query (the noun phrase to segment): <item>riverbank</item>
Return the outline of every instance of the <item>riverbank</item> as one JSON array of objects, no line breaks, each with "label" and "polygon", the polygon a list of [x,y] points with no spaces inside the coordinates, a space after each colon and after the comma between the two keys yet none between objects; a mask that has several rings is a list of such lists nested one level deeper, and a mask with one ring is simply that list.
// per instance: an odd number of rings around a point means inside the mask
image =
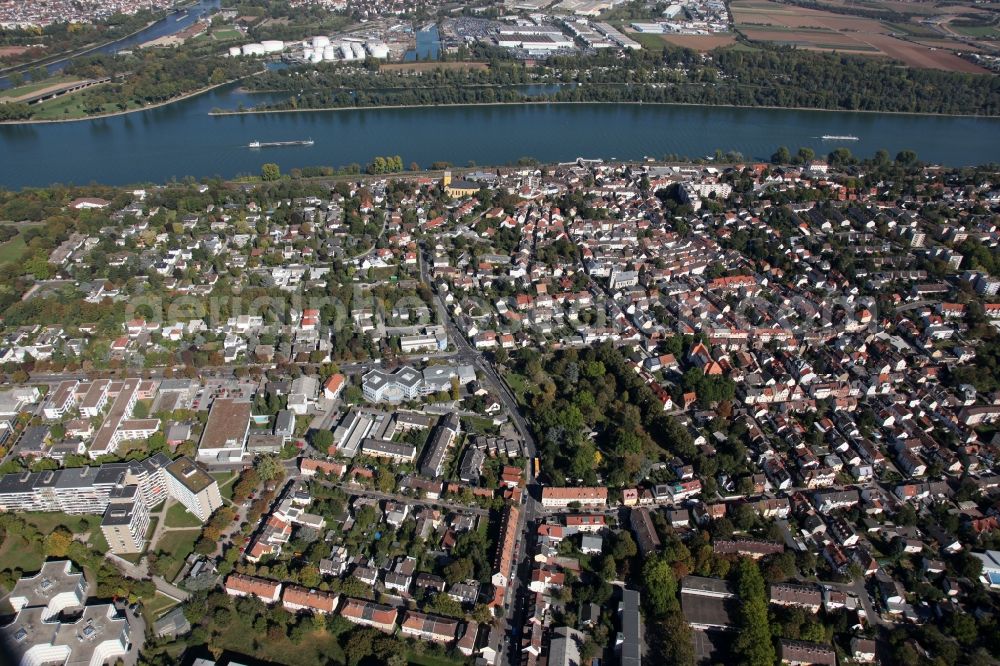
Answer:
[{"label": "riverbank", "polygon": [[185,0],[184,2],[171,8],[161,17],[151,21],[144,26],[128,34],[104,41],[92,43],[75,50],[62,52],[39,58],[27,63],[16,64],[0,69],[0,81],[5,81],[10,74],[28,71],[39,66],[43,66],[47,68],[67,62],[72,59],[81,56],[100,51],[116,44],[128,41],[138,35],[151,29],[160,24],[168,22],[171,17],[181,12],[196,7],[199,0]]},{"label": "riverbank", "polygon": [[[86,116],[60,119],[32,119],[20,120],[0,121],[0,125],[36,125],[70,123],[102,119],[142,112],[166,106],[199,96],[221,87],[232,84],[247,77],[242,77],[238,79],[234,79],[199,89],[165,101],[137,108]],[[261,72],[248,75],[253,76]]]},{"label": "riverbank", "polygon": [[600,105],[666,107],[727,108],[745,110],[768,110],[843,113],[951,118],[996,119],[999,115],[965,114],[948,114],[924,112],[861,110],[809,107],[793,107],[781,106],[690,103],[680,102],[606,101],[573,101],[525,100],[512,102],[501,102],[438,104],[362,106],[278,109],[211,110],[207,115],[214,116],[263,115],[272,114],[305,113],[340,111],[364,111],[371,110],[485,107],[526,106],[537,105]]},{"label": "riverbank", "polygon": [[30,62],[11,66],[0,70],[0,78],[5,78],[11,74],[30,70],[40,66],[48,67],[70,59],[91,53],[121,41],[129,39],[165,20],[175,12],[167,14],[163,17],[152,21],[135,31],[126,35],[105,41],[85,46],[78,50],[54,54]]}]

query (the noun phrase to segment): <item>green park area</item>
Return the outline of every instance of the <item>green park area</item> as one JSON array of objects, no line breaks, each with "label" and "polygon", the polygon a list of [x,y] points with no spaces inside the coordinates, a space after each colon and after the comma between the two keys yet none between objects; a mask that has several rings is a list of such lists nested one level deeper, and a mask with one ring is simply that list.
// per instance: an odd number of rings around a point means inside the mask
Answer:
[{"label": "green park area", "polygon": [[194,528],[168,531],[162,532],[158,542],[150,549],[162,558],[167,558],[167,565],[163,571],[163,577],[170,582],[178,575],[187,557],[194,549],[194,545],[201,533],[200,527]]},{"label": "green park area", "polygon": [[0,263],[5,263],[18,261],[26,251],[27,247],[22,235],[18,234],[8,241],[0,243]]},{"label": "green park area", "polygon": [[41,513],[34,512],[17,514],[19,518],[23,519],[27,525],[27,529],[5,529],[0,546],[0,569],[19,569],[25,572],[37,571],[46,559],[46,551],[45,538],[60,527],[85,540],[95,550],[102,553],[107,551],[108,545],[100,529],[101,516],[95,515],[69,515],[64,513],[50,512]]}]

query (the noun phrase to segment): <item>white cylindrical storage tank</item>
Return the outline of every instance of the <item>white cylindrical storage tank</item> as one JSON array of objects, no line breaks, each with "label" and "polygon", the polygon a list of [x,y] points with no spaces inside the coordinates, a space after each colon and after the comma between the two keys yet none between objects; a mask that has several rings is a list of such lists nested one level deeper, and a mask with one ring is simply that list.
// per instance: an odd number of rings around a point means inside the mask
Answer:
[{"label": "white cylindrical storage tank", "polygon": [[311,60],[312,63],[317,63],[321,62],[324,58],[324,52],[318,50],[313,53]]},{"label": "white cylindrical storage tank", "polygon": [[261,42],[261,43],[266,53],[275,53],[280,52],[284,50],[284,42],[280,40],[265,40]]},{"label": "white cylindrical storage tank", "polygon": [[237,57],[241,55],[242,53],[241,48],[237,46],[234,46],[229,48],[229,55],[233,57]]},{"label": "white cylindrical storage tank", "polygon": [[379,59],[384,59],[388,57],[388,47],[384,44],[372,42],[367,44],[368,53],[374,58]]},{"label": "white cylindrical storage tank", "polygon": [[324,48],[330,44],[329,38],[325,36],[316,36],[312,38],[312,42],[313,48],[318,50]]},{"label": "white cylindrical storage tank", "polygon": [[263,45],[258,43],[250,43],[252,44],[247,44],[242,47],[242,51],[243,55],[265,55],[265,50]]},{"label": "white cylindrical storage tank", "polygon": [[331,61],[336,59],[338,54],[337,48],[331,45],[327,45],[323,50],[322,55],[323,60]]},{"label": "white cylindrical storage tank", "polygon": [[342,56],[344,60],[354,60],[353,51],[349,44],[344,44],[340,49]]},{"label": "white cylindrical storage tank", "polygon": [[360,60],[364,60],[366,56],[364,47],[359,43],[354,43],[350,46],[354,55],[355,59]]}]

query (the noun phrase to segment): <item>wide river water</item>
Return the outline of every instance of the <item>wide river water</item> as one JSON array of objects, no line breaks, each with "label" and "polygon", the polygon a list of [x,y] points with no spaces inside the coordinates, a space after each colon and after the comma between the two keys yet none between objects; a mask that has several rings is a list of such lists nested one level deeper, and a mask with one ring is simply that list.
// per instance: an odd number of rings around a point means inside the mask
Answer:
[{"label": "wide river water", "polygon": [[[1000,160],[1000,118],[946,117],[792,110],[681,106],[566,104],[349,110],[225,116],[208,116],[210,109],[259,104],[270,96],[248,95],[231,85],[167,106],[120,116],[66,123],[0,125],[0,186],[16,188],[62,182],[119,184],[166,181],[174,177],[233,176],[259,172],[262,163],[276,162],[284,169],[315,165],[365,164],[378,155],[400,155],[405,165],[447,161],[457,166],[506,164],[526,155],[544,161],[568,161],[577,157],[635,159],[673,154],[695,158],[710,155],[717,149],[739,151],[749,160],[767,159],[778,146],[809,146],[821,156],[841,144],[862,157],[884,148],[894,155],[902,149],[914,150],[921,159],[950,165],[968,165]],[[316,141],[313,147],[248,149],[248,142],[309,139]],[[855,135],[859,141],[823,141],[822,135]]]}]

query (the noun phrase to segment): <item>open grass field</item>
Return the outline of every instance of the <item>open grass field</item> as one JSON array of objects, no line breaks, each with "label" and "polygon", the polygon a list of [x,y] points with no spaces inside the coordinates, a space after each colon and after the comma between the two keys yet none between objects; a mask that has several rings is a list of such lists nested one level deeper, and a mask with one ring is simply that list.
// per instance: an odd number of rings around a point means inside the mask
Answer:
[{"label": "open grass field", "polygon": [[27,247],[22,236],[20,234],[6,242],[0,244],[0,264],[18,261],[23,256],[27,249]]},{"label": "open grass field", "polygon": [[225,41],[241,39],[243,37],[243,33],[233,28],[216,29],[212,33],[213,38],[218,41]]},{"label": "open grass field", "polygon": [[[252,653],[255,658],[271,663],[293,666],[309,666],[326,663],[346,663],[346,658],[336,636],[327,631],[307,633],[297,644],[284,637],[259,641]],[[247,654],[250,642],[245,630],[237,623],[233,622],[224,632],[213,637],[211,646]],[[446,662],[447,666],[453,666],[453,662]]]},{"label": "open grass field", "polygon": [[831,51],[868,55],[887,56],[914,67],[973,73],[980,73],[984,70],[947,50],[895,37],[894,34],[926,37],[936,33],[930,28],[921,24],[897,23],[884,24],[876,19],[803,8],[768,0],[736,0],[730,5],[736,29],[751,40],[785,44],[808,50]]},{"label": "open grass field", "polygon": [[33,572],[38,570],[45,559],[40,547],[35,548],[28,542],[19,536],[10,535],[6,538],[0,548],[0,560],[3,564],[3,569],[19,569],[25,572]]},{"label": "open grass field", "polygon": [[[86,115],[81,102],[81,97],[77,94],[67,94],[50,101],[45,102],[35,106],[34,111],[33,119],[38,120],[55,120],[82,117]],[[105,111],[114,111],[119,109],[113,109],[109,108]]]}]

